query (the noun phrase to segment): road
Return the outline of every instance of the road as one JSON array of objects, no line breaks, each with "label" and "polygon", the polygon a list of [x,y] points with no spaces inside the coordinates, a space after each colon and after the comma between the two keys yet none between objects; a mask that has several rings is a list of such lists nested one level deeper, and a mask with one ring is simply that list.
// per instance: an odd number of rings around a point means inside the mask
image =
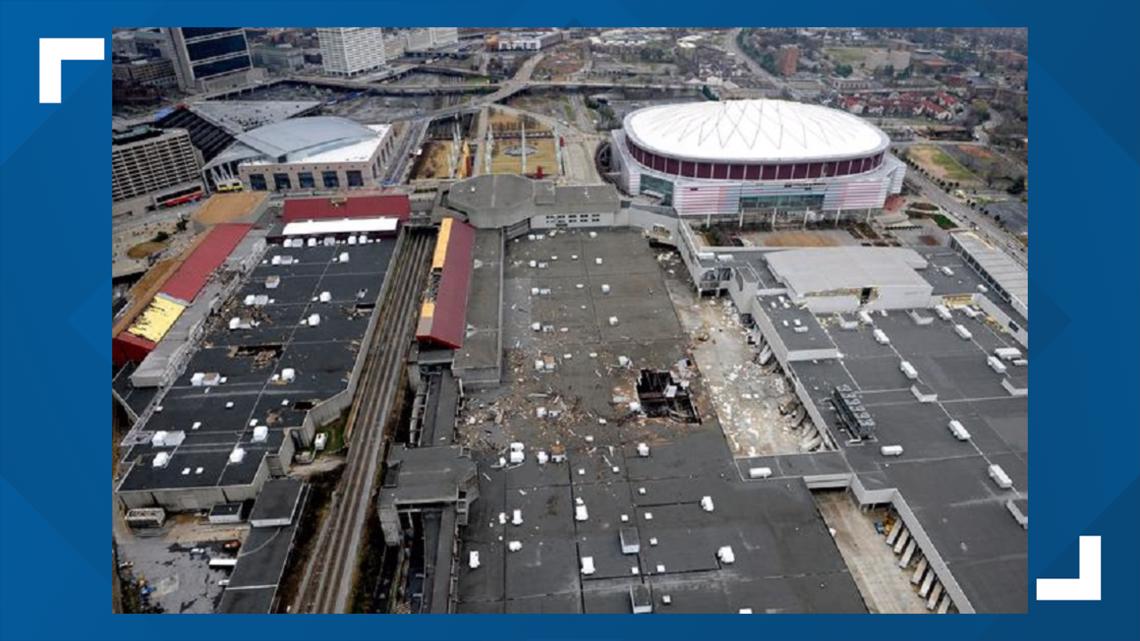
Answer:
[{"label": "road", "polygon": [[431,122],[431,118],[421,117],[408,122],[397,151],[388,165],[382,178],[382,185],[387,186],[402,184],[409,168],[414,150],[420,146]]},{"label": "road", "polygon": [[748,68],[759,78],[769,83],[781,91],[787,91],[794,100],[802,100],[799,92],[787,85],[779,78],[770,73],[748,55],[737,43],[738,37],[743,30],[742,28],[737,28],[730,31],[723,42],[724,49],[732,54],[739,60],[745,63]]},{"label": "road", "polygon": [[943,190],[929,179],[915,171],[907,171],[907,178],[918,190],[923,198],[938,206],[960,220],[977,226],[977,231],[991,243],[1001,248],[1023,267],[1028,268],[1028,256],[1025,246],[998,227],[993,219],[971,209]]}]

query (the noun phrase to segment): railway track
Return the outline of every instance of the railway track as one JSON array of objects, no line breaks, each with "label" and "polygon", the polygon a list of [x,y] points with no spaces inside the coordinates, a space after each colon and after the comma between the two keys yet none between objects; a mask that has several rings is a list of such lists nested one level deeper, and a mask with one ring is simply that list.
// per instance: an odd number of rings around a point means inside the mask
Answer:
[{"label": "railway track", "polygon": [[386,289],[377,311],[380,316],[366,358],[364,370],[346,426],[351,435],[344,473],[331,500],[291,610],[300,613],[342,613],[349,607],[369,509],[377,483],[386,437],[384,432],[403,373],[403,366],[417,316],[416,311],[426,274],[434,237],[432,233],[405,228],[401,235]]}]

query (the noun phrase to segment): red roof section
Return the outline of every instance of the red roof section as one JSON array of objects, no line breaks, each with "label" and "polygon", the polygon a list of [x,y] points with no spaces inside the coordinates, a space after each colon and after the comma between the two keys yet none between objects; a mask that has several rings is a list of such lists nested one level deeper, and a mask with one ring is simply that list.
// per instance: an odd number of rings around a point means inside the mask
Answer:
[{"label": "red roof section", "polygon": [[473,269],[473,250],[475,231],[470,225],[455,220],[451,228],[445,258],[435,299],[434,313],[428,327],[417,330],[417,340],[457,349],[462,346],[466,332],[466,322],[465,318],[470,280]]},{"label": "red roof section", "polygon": [[178,269],[166,282],[161,291],[171,297],[187,303],[191,303],[213,273],[233,251],[253,226],[249,224],[226,223],[216,225],[209,231],[205,239],[199,243]]},{"label": "red roof section", "polygon": [[285,223],[305,220],[329,218],[388,217],[397,217],[404,221],[411,215],[409,196],[402,194],[381,195],[290,199],[285,201],[282,217]]},{"label": "red roof section", "polygon": [[128,362],[140,362],[155,348],[156,344],[149,340],[124,331],[112,340],[112,354],[114,366],[120,366]]}]

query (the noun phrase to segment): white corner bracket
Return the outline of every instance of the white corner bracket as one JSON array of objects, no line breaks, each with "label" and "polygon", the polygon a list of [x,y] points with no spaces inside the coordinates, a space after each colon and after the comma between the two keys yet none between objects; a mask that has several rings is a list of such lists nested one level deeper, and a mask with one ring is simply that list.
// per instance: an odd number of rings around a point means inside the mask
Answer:
[{"label": "white corner bracket", "polygon": [[39,38],[39,103],[44,104],[61,104],[62,82],[62,62],[66,60],[87,60],[100,61],[104,60],[105,42],[103,38]]},{"label": "white corner bracket", "polygon": [[1079,573],[1077,578],[1055,579],[1056,578],[1036,579],[1037,601],[1101,601],[1101,536],[1079,536]]}]

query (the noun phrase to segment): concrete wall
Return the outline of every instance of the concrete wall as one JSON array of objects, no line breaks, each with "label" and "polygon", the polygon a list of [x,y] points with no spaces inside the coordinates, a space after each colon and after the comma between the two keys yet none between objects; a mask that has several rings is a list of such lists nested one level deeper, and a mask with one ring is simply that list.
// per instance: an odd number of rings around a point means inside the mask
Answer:
[{"label": "concrete wall", "polygon": [[[983,311],[991,316],[1001,324],[1014,338],[1019,343],[1024,347],[1028,349],[1028,330],[1019,322],[1014,320],[988,297],[980,293],[973,295],[973,302]],[[1016,330],[1009,325],[1012,320],[1015,324],[1017,328]]]}]

